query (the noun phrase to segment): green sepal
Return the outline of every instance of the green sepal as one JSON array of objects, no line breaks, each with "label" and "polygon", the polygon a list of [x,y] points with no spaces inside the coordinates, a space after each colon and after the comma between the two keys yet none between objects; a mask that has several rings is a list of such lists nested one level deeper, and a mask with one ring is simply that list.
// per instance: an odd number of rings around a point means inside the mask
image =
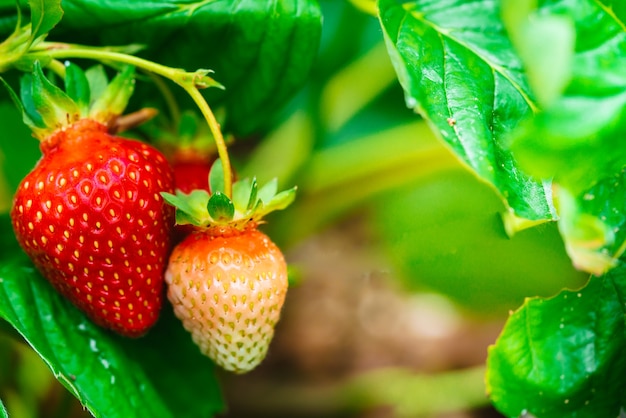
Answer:
[{"label": "green sepal", "polygon": [[211,195],[207,207],[208,212],[213,221],[221,224],[230,222],[233,218],[235,213],[235,207],[233,203],[229,197],[221,192],[217,191]]},{"label": "green sepal", "polygon": [[75,102],[79,109],[81,116],[88,113],[91,97],[91,92],[88,80],[84,72],[76,65],[70,62],[65,62],[65,77],[64,84],[67,95]]},{"label": "green sepal", "polygon": [[274,196],[276,195],[278,186],[277,180],[278,179],[274,178],[258,190],[258,199],[265,204],[269,203]]},{"label": "green sepal", "polygon": [[193,83],[195,87],[199,89],[203,89],[212,87],[217,88],[224,90],[225,88],[223,85],[208,75],[214,72],[209,69],[197,69],[193,74]]},{"label": "green sepal", "polygon": [[297,187],[293,187],[293,188],[283,191],[277,194],[271,198],[269,202],[263,204],[263,213],[264,215],[273,211],[282,210],[288,207],[295,199]]},{"label": "green sepal", "polygon": [[222,161],[219,159],[212,164],[209,174],[209,186],[212,193],[225,193],[225,184]]},{"label": "green sepal", "polygon": [[259,189],[256,179],[243,178],[232,185],[233,194],[231,199],[219,189],[223,187],[223,174],[219,174],[216,166],[221,168],[222,164],[218,159],[213,165],[210,176],[212,195],[203,190],[196,190],[189,194],[177,190],[176,195],[162,193],[165,201],[176,208],[176,223],[181,224],[190,224],[201,227],[222,226],[226,225],[241,229],[251,222],[260,222],[264,216],[273,211],[285,209],[295,200],[296,187],[277,193],[278,184],[276,178]]},{"label": "green sepal", "polygon": [[44,129],[45,125],[39,113],[37,112],[32,95],[32,87],[33,83],[31,74],[25,74],[20,80],[20,88],[21,104],[18,108],[23,111],[23,122],[33,130],[37,129]]},{"label": "green sepal", "polygon": [[88,81],[90,92],[90,107],[94,99],[103,95],[107,88],[109,81],[106,73],[102,65],[95,65],[85,70],[85,75]]},{"label": "green sepal", "polygon": [[248,198],[248,202],[246,206],[247,211],[251,211],[254,207],[258,199],[258,184],[256,178],[254,178],[251,183],[249,196]]},{"label": "green sepal", "polygon": [[254,193],[256,196],[256,179],[245,178],[241,180],[234,183],[232,193],[233,193],[232,200],[236,206],[243,207],[249,209],[248,203],[252,201],[253,186],[254,188]]},{"label": "green sepal", "polygon": [[129,100],[133,93],[135,82],[135,68],[132,66],[125,66],[121,72],[117,74],[101,95],[93,102],[88,115],[91,118],[106,124],[116,117],[122,114],[127,105]]},{"label": "green sepal", "polygon": [[70,125],[82,118],[88,118],[108,126],[116,117],[122,114],[134,89],[134,77],[135,71],[133,66],[126,66],[109,84],[105,73],[101,66],[92,67],[85,72],[77,65],[66,63],[64,84],[65,92],[47,79],[43,72],[40,61],[34,61],[32,74],[24,74],[20,81],[20,89],[22,104],[21,108],[23,115],[24,121],[31,129],[36,137],[42,140],[49,136],[56,130]]},{"label": "green sepal", "polygon": [[205,190],[195,190],[188,194],[177,191],[176,195],[165,192],[160,192],[165,201],[176,208],[176,224],[183,225],[189,224],[198,226],[202,226],[206,225],[208,221],[207,216],[207,209],[210,196]]},{"label": "green sepal", "polygon": [[[57,129],[62,127],[76,120],[80,117],[80,110],[77,104],[64,92],[48,80],[43,73],[40,63],[36,61],[33,67],[32,79],[26,78],[31,83],[23,84],[22,97],[24,105],[29,117],[36,122],[35,128],[43,128],[34,130],[36,137],[43,138]],[[37,113],[40,117],[40,119],[36,117]]]}]

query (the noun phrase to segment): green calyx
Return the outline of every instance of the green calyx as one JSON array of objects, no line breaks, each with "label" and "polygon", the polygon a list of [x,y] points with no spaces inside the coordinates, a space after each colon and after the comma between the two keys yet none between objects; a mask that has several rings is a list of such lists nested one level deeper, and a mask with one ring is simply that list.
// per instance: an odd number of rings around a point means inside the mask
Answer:
[{"label": "green calyx", "polygon": [[12,94],[14,100],[22,110],[24,121],[31,129],[36,137],[42,140],[46,138],[58,129],[62,129],[81,119],[89,118],[108,126],[123,112],[134,90],[134,77],[135,71],[133,66],[127,66],[109,83],[104,69],[100,66],[96,66],[84,71],[76,65],[71,63],[65,63],[64,90],[55,85],[44,75],[40,64],[37,60],[33,65],[33,72],[22,77],[20,85],[21,102]]},{"label": "green calyx", "polygon": [[251,223],[259,223],[265,215],[271,212],[284,209],[292,203],[295,198],[296,187],[278,193],[276,178],[260,188],[255,179],[243,179],[233,183],[233,193],[232,198],[225,194],[223,174],[221,161],[217,160],[212,166],[209,177],[210,193],[204,190],[195,190],[188,194],[177,191],[175,195],[165,192],[161,193],[165,201],[176,208],[176,223],[180,225],[188,224],[200,227],[232,227],[238,229],[244,229]]}]

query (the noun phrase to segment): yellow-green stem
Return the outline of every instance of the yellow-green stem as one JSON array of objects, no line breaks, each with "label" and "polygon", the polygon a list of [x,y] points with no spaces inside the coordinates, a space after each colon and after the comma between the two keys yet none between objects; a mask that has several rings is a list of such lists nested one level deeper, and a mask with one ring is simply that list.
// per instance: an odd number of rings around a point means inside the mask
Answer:
[{"label": "yellow-green stem", "polygon": [[203,115],[207,121],[212,134],[216,142],[218,154],[223,166],[224,186],[224,192],[228,197],[232,197],[232,172],[229,158],[228,156],[226,144],[217,121],[207,102],[197,88],[186,86],[183,87],[191,97],[199,108]]},{"label": "yellow-green stem", "polygon": [[62,44],[55,44],[56,47],[28,54],[34,57],[41,55],[55,59],[80,58],[117,62],[131,65],[144,70],[167,78],[179,85],[189,94],[199,108],[205,118],[214,137],[218,153],[223,165],[225,193],[228,197],[232,197],[232,174],[230,161],[226,144],[219,125],[209,105],[197,88],[197,74],[185,72],[184,70],[168,67],[151,61],[127,54],[99,49],[93,49]]},{"label": "yellow-green stem", "polygon": [[65,66],[60,61],[52,59],[46,66],[48,68],[53,71],[56,75],[62,78],[65,76]]}]

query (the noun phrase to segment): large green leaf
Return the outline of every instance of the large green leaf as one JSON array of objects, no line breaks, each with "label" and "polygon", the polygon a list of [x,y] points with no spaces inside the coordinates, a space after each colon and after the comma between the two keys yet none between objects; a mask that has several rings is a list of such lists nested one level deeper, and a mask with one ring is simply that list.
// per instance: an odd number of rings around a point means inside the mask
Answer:
[{"label": "large green leaf", "polygon": [[[272,112],[280,108],[305,81],[319,44],[321,29],[321,13],[317,2],[310,0],[275,0],[267,1],[245,0],[213,1],[163,0],[139,1],[113,0],[105,2],[93,0],[63,0],[64,18],[52,35],[59,39],[82,43],[89,42],[105,45],[140,43],[147,46],[142,55],[162,64],[189,69],[208,68],[215,71],[214,77],[226,87],[225,92],[212,89],[207,94],[213,107],[224,106],[226,110],[226,128],[244,135],[269,122]],[[155,97],[155,91],[139,91],[140,100]]]},{"label": "large green leaf", "polygon": [[0,262],[0,316],[11,324],[44,360],[56,377],[94,416],[110,418],[155,417],[209,417],[223,408],[212,362],[202,356],[167,306],[157,326],[145,337],[135,340],[124,339],[94,325],[65,299],[59,296],[23,255]]},{"label": "large green leaf", "polygon": [[552,299],[530,298],[519,310],[512,314],[495,345],[489,348],[487,379],[488,391],[497,408],[507,416],[534,416],[543,418],[582,417],[617,417],[626,397],[626,343],[623,294],[626,281],[626,268],[622,265],[603,277],[593,277],[585,288],[578,291],[565,290]]},{"label": "large green leaf", "polygon": [[532,116],[536,108],[519,59],[510,43],[499,15],[499,2],[488,0],[469,1],[465,0],[427,1],[379,0],[380,20],[390,56],[404,90],[407,105],[428,119],[443,140],[447,142],[454,152],[482,178],[496,188],[518,217],[536,220],[557,218],[552,206],[548,182],[535,181],[520,170],[505,144],[505,140],[520,122]]},{"label": "large green leaf", "polygon": [[[592,0],[539,1],[539,8],[531,13],[526,21],[521,21],[520,26],[536,20],[538,15],[545,22],[545,26],[553,30],[562,24],[558,19],[571,22],[576,37],[575,50],[569,72],[570,81],[561,98],[553,102],[517,135],[512,148],[525,170],[536,176],[550,177],[574,193],[578,193],[602,179],[619,171],[626,163],[626,148],[621,143],[626,132],[626,75],[623,70],[626,63],[626,34],[623,24],[612,11]],[[549,52],[534,50],[535,55]],[[533,69],[533,62],[528,62],[529,71]],[[538,90],[546,86],[539,85],[534,88]],[[519,43],[524,48],[524,37]]]},{"label": "large green leaf", "polygon": [[[601,274],[614,264],[613,257],[619,257],[623,251],[620,247],[625,238],[622,232],[625,190],[623,168],[626,164],[626,147],[622,144],[626,131],[626,76],[623,69],[626,64],[626,33],[623,22],[624,8],[619,6],[613,9],[592,0],[539,1],[536,9],[530,8],[519,16],[520,2],[507,1],[506,15],[511,16],[518,12],[517,18],[507,20],[509,29],[524,58],[529,74],[562,74],[565,82],[562,93],[546,103],[542,112],[525,124],[514,134],[511,148],[524,170],[537,177],[552,178],[557,186],[555,195],[560,216],[560,227],[572,258],[578,267],[595,274]],[[555,62],[556,51],[569,48],[557,39],[575,37],[571,47],[571,57],[562,62]],[[534,91],[548,91],[555,83],[548,77],[538,77],[533,84]],[[537,32],[556,35],[535,40]],[[542,42],[553,47],[536,48],[532,46]]]},{"label": "large green leaf", "polygon": [[61,0],[29,0],[30,11],[31,13],[32,35],[33,39],[46,34],[61,20],[63,13],[61,6]]}]

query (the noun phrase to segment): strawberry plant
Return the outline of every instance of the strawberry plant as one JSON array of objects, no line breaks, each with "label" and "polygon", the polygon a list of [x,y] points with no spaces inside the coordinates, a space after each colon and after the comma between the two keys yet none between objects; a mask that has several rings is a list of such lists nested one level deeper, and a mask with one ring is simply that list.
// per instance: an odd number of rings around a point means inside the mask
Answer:
[{"label": "strawberry plant", "polygon": [[[624,73],[626,6],[610,0],[401,0],[143,1],[33,0],[26,2],[0,2],[0,72],[5,94],[0,96],[0,348],[0,417],[84,414],[100,417],[340,416],[390,412],[389,416],[436,416],[463,409],[474,416],[541,417],[615,417],[626,409],[624,279],[625,222],[623,133],[626,103]],[[176,206],[177,227],[169,223]]]}]

